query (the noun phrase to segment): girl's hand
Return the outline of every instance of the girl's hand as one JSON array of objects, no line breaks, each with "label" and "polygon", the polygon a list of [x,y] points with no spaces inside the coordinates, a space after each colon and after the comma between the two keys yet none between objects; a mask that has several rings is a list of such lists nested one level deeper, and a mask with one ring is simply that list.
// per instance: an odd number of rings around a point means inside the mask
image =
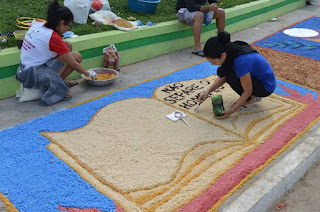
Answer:
[{"label": "girl's hand", "polygon": [[220,119],[224,119],[228,117],[232,114],[231,110],[228,110],[224,112],[224,115],[220,116],[214,116],[214,118]]},{"label": "girl's hand", "polygon": [[95,79],[97,77],[97,73],[92,70],[88,70],[88,75],[89,73],[88,77],[89,76],[93,79]]},{"label": "girl's hand", "polygon": [[198,101],[200,104],[204,102],[207,98],[209,94],[206,92],[203,93],[199,95],[201,96],[198,97]]}]

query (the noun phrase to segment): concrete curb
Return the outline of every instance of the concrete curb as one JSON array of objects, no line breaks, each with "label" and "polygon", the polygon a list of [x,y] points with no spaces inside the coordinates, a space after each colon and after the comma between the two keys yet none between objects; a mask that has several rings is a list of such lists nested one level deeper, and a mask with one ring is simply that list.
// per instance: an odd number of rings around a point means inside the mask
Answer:
[{"label": "concrete curb", "polygon": [[[269,170],[267,170],[260,174],[261,175],[253,178],[260,178],[251,184],[247,182],[250,186],[249,188],[240,190],[220,207],[219,211],[228,212],[266,212],[287,192],[293,187],[306,172],[320,157],[320,123],[318,122],[309,132],[296,141],[295,147],[291,147],[288,151],[293,150],[282,158],[277,159]],[[255,179],[250,180],[254,181]]]}]

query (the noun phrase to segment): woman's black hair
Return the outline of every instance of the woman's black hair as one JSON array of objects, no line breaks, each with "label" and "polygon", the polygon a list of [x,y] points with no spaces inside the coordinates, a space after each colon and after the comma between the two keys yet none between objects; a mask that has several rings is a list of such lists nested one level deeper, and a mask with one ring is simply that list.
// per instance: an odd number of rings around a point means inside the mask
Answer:
[{"label": "woman's black hair", "polygon": [[59,22],[64,21],[65,24],[67,24],[73,21],[73,15],[69,8],[62,6],[59,5],[58,0],[53,0],[53,2],[49,4],[47,12],[47,18],[46,27],[47,27],[55,31],[57,31],[57,26],[61,23]]},{"label": "woman's black hair", "polygon": [[219,32],[217,36],[216,37],[212,37],[206,41],[204,48],[204,53],[205,57],[212,58],[221,58],[221,54],[225,52],[227,52],[228,46],[228,45],[230,42],[230,35],[229,33],[224,31],[225,32]]}]

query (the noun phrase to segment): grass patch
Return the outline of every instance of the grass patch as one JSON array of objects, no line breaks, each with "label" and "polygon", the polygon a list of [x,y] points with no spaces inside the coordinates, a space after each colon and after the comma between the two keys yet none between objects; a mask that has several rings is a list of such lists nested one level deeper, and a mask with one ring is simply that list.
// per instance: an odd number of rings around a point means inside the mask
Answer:
[{"label": "grass patch", "polygon": [[[0,0],[0,4],[4,6],[0,14],[0,34],[12,32],[18,30],[16,26],[16,19],[19,17],[33,17],[42,19],[46,20],[46,16],[47,6],[50,1],[28,0]],[[109,0],[110,5],[113,12],[119,16],[126,19],[131,16],[135,17],[137,20],[141,20],[144,23],[151,21],[155,23],[159,23],[174,20],[176,20],[175,14],[176,12],[175,10],[176,0],[163,0],[159,3],[157,8],[155,14],[150,14],[134,13],[129,10],[127,0]],[[72,29],[73,32],[78,35],[83,35],[112,30],[116,30],[114,27],[105,25],[98,27],[92,25],[92,21],[89,17],[86,25],[73,24]],[[251,2],[257,0],[221,0],[218,2],[222,3],[221,8],[229,8],[238,5]],[[16,44],[14,37],[8,37],[8,43],[0,43],[2,48],[14,47]],[[60,0],[60,4],[64,1]]]}]

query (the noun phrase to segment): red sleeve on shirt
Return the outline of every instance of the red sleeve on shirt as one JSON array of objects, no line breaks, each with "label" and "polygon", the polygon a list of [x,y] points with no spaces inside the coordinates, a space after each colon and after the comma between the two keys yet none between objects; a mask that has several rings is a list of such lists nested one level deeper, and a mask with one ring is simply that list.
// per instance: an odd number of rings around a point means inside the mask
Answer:
[{"label": "red sleeve on shirt", "polygon": [[49,48],[50,50],[55,52],[59,55],[67,53],[71,52],[70,51],[63,40],[61,36],[55,32],[53,32],[49,42]]}]

